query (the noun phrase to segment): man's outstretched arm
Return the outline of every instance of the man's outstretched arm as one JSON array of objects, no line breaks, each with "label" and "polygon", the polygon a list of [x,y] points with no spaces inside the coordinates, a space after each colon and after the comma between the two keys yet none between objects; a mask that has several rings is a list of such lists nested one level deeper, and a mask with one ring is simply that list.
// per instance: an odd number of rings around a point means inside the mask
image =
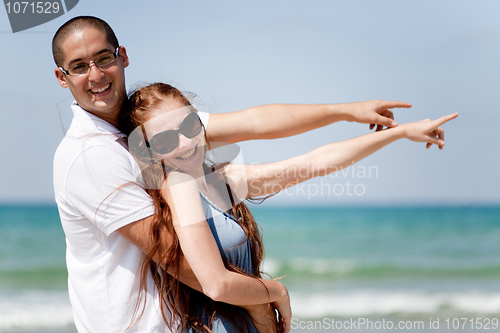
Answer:
[{"label": "man's outstretched arm", "polygon": [[345,121],[371,124],[370,128],[377,126],[377,131],[384,127],[393,127],[397,126],[393,116],[392,108],[410,108],[411,104],[395,101],[374,100],[370,101],[340,104],[316,104],[312,105],[300,104],[276,104],[259,106],[235,112],[227,113],[211,114],[207,132],[210,141],[217,142],[238,142],[257,139],[276,139],[295,135],[328,125],[338,121]]}]

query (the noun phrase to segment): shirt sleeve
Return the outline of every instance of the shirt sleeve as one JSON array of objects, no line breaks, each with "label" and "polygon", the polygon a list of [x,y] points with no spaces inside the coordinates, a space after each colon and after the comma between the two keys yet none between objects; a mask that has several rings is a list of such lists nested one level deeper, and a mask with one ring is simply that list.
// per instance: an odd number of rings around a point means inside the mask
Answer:
[{"label": "shirt sleeve", "polygon": [[210,114],[206,112],[199,111],[198,114],[203,125],[204,125],[205,129],[208,127],[209,117]]},{"label": "shirt sleeve", "polygon": [[154,213],[154,208],[150,197],[141,185],[139,168],[128,152],[122,147],[117,144],[116,146],[101,145],[88,147],[76,158],[69,171],[66,184],[66,199],[83,215],[92,222],[107,235],[128,224],[149,216]]}]

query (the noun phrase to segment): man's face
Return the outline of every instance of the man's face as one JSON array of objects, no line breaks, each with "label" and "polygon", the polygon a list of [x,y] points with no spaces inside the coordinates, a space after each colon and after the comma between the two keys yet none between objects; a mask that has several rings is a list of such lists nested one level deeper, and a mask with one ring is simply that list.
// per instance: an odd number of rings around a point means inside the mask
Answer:
[{"label": "man's face", "polygon": [[[100,68],[92,64],[85,74],[74,76],[64,75],[59,69],[55,68],[55,73],[61,86],[65,88],[69,88],[77,103],[85,110],[115,125],[116,125],[121,105],[126,97],[124,69],[129,63],[125,48],[121,47],[118,56],[113,63]],[[62,68],[67,69],[72,65],[82,62],[87,63],[94,60],[104,52],[114,52],[113,46],[108,43],[104,34],[95,29],[89,28],[77,32],[67,37],[63,42],[61,46],[65,56]]]}]

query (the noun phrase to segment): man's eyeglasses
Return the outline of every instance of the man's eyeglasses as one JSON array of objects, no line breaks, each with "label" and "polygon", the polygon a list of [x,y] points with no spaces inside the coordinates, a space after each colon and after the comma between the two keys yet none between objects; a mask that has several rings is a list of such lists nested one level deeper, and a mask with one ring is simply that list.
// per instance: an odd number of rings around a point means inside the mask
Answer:
[{"label": "man's eyeglasses", "polygon": [[109,51],[101,55],[94,60],[89,62],[90,63],[80,62],[74,64],[66,70],[60,66],[59,68],[65,75],[74,76],[85,74],[89,69],[91,63],[100,68],[108,65],[114,62],[119,52],[120,46],[116,48],[114,53]]},{"label": "man's eyeglasses", "polygon": [[159,154],[167,154],[171,152],[176,149],[179,143],[179,134],[183,135],[187,138],[192,138],[199,134],[202,128],[201,121],[197,113],[193,112],[186,116],[180,125],[178,130],[167,130],[159,133],[153,136],[149,141],[149,145],[152,150]]}]

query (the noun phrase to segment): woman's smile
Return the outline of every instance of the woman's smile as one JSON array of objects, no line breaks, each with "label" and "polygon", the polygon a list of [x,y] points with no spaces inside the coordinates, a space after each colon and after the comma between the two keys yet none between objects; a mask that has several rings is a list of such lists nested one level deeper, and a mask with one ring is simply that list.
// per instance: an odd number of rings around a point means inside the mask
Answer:
[{"label": "woman's smile", "polygon": [[176,157],[176,159],[185,160],[189,159],[196,151],[197,149],[197,147],[195,147],[193,148],[185,154],[181,156]]}]

